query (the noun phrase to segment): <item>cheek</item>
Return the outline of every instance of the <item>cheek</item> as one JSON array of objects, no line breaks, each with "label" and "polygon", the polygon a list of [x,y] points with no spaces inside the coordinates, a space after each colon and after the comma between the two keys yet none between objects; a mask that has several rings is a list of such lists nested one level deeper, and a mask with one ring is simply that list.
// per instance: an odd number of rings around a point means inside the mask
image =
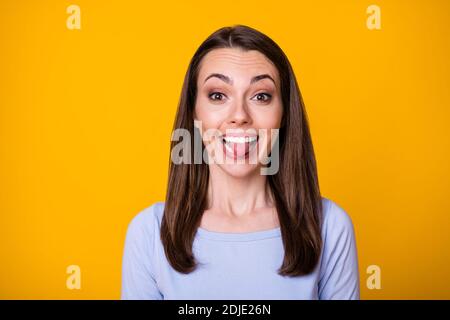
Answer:
[{"label": "cheek", "polygon": [[273,129],[278,128],[280,127],[283,113],[282,107],[277,105],[278,106],[273,106],[269,109],[255,112],[253,118],[255,127],[267,129]]},{"label": "cheek", "polygon": [[205,103],[200,99],[196,100],[195,111],[196,120],[202,122],[203,126],[209,126],[209,124],[214,122],[214,117],[213,113],[209,110],[208,109]]},{"label": "cheek", "polygon": [[271,128],[279,128],[281,124],[283,114],[284,110],[283,105],[282,107],[282,103],[278,98],[276,106],[273,111],[273,113],[271,119]]},{"label": "cheek", "polygon": [[255,113],[254,124],[256,128],[265,129],[261,133],[263,136],[262,141],[264,141],[263,145],[266,150],[270,150],[272,148],[272,144],[279,132],[278,129],[280,128],[283,114],[283,109],[281,104],[277,104],[270,109],[268,109],[263,112],[259,112]]},{"label": "cheek", "polygon": [[212,110],[210,106],[206,104],[201,101],[198,101],[195,107],[195,116],[196,120],[200,122],[203,134],[208,130],[219,129],[223,120],[219,112]]}]

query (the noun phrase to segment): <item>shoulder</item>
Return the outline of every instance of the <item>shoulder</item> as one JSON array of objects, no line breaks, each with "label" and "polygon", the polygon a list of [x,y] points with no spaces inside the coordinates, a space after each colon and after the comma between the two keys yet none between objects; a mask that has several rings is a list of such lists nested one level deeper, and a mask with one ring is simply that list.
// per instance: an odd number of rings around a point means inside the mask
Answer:
[{"label": "shoulder", "polygon": [[352,220],[350,216],[343,208],[333,201],[322,196],[323,216],[322,233],[325,238],[331,234],[338,235],[342,233],[353,233],[354,229]]},{"label": "shoulder", "polygon": [[157,202],[147,207],[146,207],[137,213],[131,220],[128,225],[127,232],[127,237],[135,237],[133,238],[159,233],[159,230],[164,210],[164,202]]},{"label": "shoulder", "polygon": [[329,199],[323,198],[323,210],[324,216],[322,230],[323,243],[319,275],[319,299],[324,300],[336,300],[359,299],[359,279],[358,260],[355,236],[352,220],[349,214],[340,206]]}]

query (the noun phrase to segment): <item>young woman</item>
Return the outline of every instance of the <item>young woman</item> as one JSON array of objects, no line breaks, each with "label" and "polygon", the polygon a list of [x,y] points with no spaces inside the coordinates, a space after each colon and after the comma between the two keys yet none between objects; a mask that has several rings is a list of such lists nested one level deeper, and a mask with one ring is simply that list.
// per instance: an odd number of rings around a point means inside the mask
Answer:
[{"label": "young woman", "polygon": [[246,26],[238,25],[217,30],[202,43],[193,56],[185,77],[174,126],[174,132],[188,133],[183,139],[183,148],[176,158],[181,143],[173,139],[166,202],[156,203],[140,212],[129,225],[125,243],[122,272],[122,299],[359,299],[359,277],[356,244],[352,221],[345,211],[332,201],[321,196],[319,188],[315,157],[305,109],[293,70],[286,56],[276,43],[261,32]]}]

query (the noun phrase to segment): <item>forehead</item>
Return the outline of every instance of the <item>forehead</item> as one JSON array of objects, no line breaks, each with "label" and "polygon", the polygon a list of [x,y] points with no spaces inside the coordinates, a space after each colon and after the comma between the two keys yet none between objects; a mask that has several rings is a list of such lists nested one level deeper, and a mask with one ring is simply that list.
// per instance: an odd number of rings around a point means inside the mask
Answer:
[{"label": "forehead", "polygon": [[239,77],[251,78],[254,76],[267,73],[278,83],[278,71],[274,64],[263,54],[256,50],[251,50],[245,51],[239,48],[221,48],[217,49],[214,49],[205,55],[200,64],[198,80],[201,81],[207,77],[211,73],[221,73],[232,78]]}]

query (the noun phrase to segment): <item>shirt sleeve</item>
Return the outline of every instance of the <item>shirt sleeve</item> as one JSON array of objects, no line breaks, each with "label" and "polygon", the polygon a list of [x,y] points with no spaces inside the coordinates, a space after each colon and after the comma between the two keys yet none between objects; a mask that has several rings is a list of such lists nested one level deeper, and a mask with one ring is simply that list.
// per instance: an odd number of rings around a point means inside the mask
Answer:
[{"label": "shirt sleeve", "polygon": [[154,240],[155,236],[154,232],[155,218],[151,207],[136,215],[130,223],[127,230],[123,255],[122,268],[122,277],[121,300],[162,300],[163,296],[158,289],[154,274],[154,268],[152,262],[152,257],[155,253],[154,246]]},{"label": "shirt sleeve", "polygon": [[360,300],[360,291],[358,261],[355,234],[351,219],[345,211],[330,200],[327,216],[324,221],[325,228],[324,245],[320,271],[319,290],[319,299],[324,300]]}]

